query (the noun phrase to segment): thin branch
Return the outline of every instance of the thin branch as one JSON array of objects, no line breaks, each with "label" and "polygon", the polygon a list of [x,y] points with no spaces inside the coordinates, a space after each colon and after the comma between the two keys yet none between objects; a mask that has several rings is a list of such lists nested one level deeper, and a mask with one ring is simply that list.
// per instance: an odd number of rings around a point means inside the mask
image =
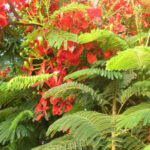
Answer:
[{"label": "thin branch", "polygon": [[11,10],[16,18],[17,21],[18,19],[19,21],[20,17],[16,11],[14,6],[13,3],[12,4],[10,0],[7,0],[7,1],[10,6]]},{"label": "thin branch", "polygon": [[24,23],[14,22],[11,18],[7,18],[7,21],[8,25],[15,25],[28,26],[33,26],[38,27],[38,26],[42,27],[42,25],[40,25],[32,23]]}]

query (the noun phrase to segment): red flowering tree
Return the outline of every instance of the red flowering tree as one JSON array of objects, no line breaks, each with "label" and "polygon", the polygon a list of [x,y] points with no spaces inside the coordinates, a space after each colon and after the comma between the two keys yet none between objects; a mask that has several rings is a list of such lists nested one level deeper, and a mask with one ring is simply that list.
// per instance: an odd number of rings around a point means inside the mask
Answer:
[{"label": "red flowering tree", "polygon": [[[0,72],[0,91],[1,95],[0,102],[1,109],[0,136],[0,148],[5,149],[9,148],[17,150],[28,150],[36,146],[35,150],[42,149],[78,149],[82,148],[119,150],[120,149],[137,149],[142,148],[148,144],[149,137],[148,132],[149,123],[148,119],[142,124],[138,123],[143,121],[143,113],[138,114],[133,108],[142,110],[147,108],[149,105],[142,104],[149,98],[149,74],[147,65],[149,61],[149,22],[150,24],[149,2],[137,0],[132,1],[127,0],[73,1],[66,2],[57,0],[2,0],[0,3],[0,17],[1,39],[0,48],[5,51],[0,52],[1,58],[6,58],[3,64],[8,63],[8,66],[2,68]],[[45,135],[48,128],[47,135],[53,135],[58,131],[62,131],[55,136],[60,137],[66,133],[68,134],[49,143],[50,139]],[[133,116],[134,124],[127,119]],[[7,60],[6,54],[14,56]],[[142,116],[134,120],[136,115]],[[130,107],[129,111],[123,112]],[[10,39],[9,34],[14,37]],[[132,108],[133,104],[138,106]],[[118,115],[122,113],[122,118]],[[142,84],[143,89],[139,88]],[[129,114],[135,111],[135,114]],[[127,144],[121,144],[122,141]],[[25,147],[26,143],[30,143]],[[144,95],[144,98],[139,95]]]}]

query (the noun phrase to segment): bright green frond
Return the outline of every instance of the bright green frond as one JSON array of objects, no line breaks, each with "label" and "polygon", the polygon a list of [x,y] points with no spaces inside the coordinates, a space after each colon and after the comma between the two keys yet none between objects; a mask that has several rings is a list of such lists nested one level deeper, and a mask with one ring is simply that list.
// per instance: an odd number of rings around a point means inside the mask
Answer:
[{"label": "bright green frond", "polygon": [[79,77],[83,77],[86,78],[90,77],[91,78],[96,76],[100,76],[105,77],[112,80],[116,79],[120,79],[122,78],[122,74],[119,72],[112,71],[108,71],[103,69],[99,69],[98,68],[94,69],[85,69],[77,71],[68,75],[63,79],[66,80],[70,78],[71,79],[75,79]]},{"label": "bright green frond", "polygon": [[[87,146],[85,142],[81,141],[78,141],[75,139],[71,137],[73,136],[67,135],[64,136],[59,138],[57,138],[51,142],[48,143],[38,147],[31,149],[34,150],[63,150],[61,149],[66,150],[74,150],[72,149],[76,150],[78,149],[82,150],[86,150],[86,146]],[[89,148],[88,150],[90,150]]]},{"label": "bright green frond", "polygon": [[131,128],[135,127],[140,123],[144,125],[146,125],[150,123],[150,103],[142,103],[144,104],[140,104],[136,106],[132,107],[128,109],[118,118],[117,123],[118,121],[117,126],[120,128]]},{"label": "bright green frond", "polygon": [[129,47],[128,46],[125,40],[121,39],[122,38],[117,35],[109,31],[105,30],[91,30],[91,33],[85,33],[80,35],[78,41],[81,44],[83,44],[94,41],[99,41],[100,45],[99,45],[102,49],[103,51],[112,50],[112,49],[116,51],[119,50],[125,50]]},{"label": "bright green frond", "polygon": [[148,130],[147,128],[143,128],[143,126],[138,126],[132,129],[133,130],[128,130],[124,131],[123,135],[122,136],[123,141],[122,146],[124,149],[129,150],[142,150],[145,146],[148,141],[147,138],[148,134],[147,130]]},{"label": "bright green frond", "polygon": [[47,91],[44,95],[44,97],[45,99],[51,97],[49,96],[54,96],[55,98],[57,97],[61,97],[67,92],[71,90],[71,91],[74,90],[79,90],[83,93],[88,93],[92,96],[93,96],[94,99],[100,101],[101,103],[101,99],[100,96],[96,93],[98,92],[95,92],[92,88],[81,83],[73,82],[68,82],[70,83],[65,83],[59,86],[55,87],[52,88]]},{"label": "bright green frond", "polygon": [[[33,117],[33,113],[31,111],[25,110],[26,111],[22,111],[19,115],[18,112],[18,111],[12,113],[7,116],[7,120],[1,122],[0,125],[0,143],[4,144],[9,141],[12,142],[17,138],[18,139],[22,137],[30,136],[30,130],[34,130],[32,128],[25,124],[25,122],[26,121],[27,121]],[[21,124],[22,120],[24,123],[24,124]]]},{"label": "bright green frond", "polygon": [[38,34],[38,30],[34,30],[34,31],[30,33],[26,36],[24,41],[22,42],[21,47],[25,47],[26,46],[32,41],[36,39]]},{"label": "bright green frond", "polygon": [[141,90],[140,89],[133,86],[132,86],[127,89],[121,92],[120,98],[120,102],[123,103],[127,101],[131,96],[136,95],[141,95]]},{"label": "bright green frond", "polygon": [[141,33],[139,34],[138,34],[134,36],[129,37],[127,40],[128,45],[131,47],[133,47],[138,46],[139,42],[139,38],[140,40],[147,39],[149,34],[150,33]]},{"label": "bright green frond", "polygon": [[62,7],[58,10],[54,11],[54,12],[50,17],[50,19],[54,20],[52,19],[55,19],[58,15],[62,15],[61,14],[70,12],[75,11],[87,11],[85,10],[90,8],[91,7],[78,3],[74,3],[74,2],[70,4],[69,4],[66,6]]},{"label": "bright green frond", "polygon": [[63,44],[65,49],[67,49],[67,41],[72,41],[77,43],[77,36],[78,35],[74,34],[64,31],[62,31],[52,30],[47,37],[48,45],[51,47],[53,47],[57,49],[61,49],[60,48],[62,45]]},{"label": "bright green frond", "polygon": [[17,115],[15,119],[13,120],[9,129],[10,132],[15,132],[16,128],[19,123],[20,122],[25,120],[29,120],[29,119],[33,118],[33,112],[29,110],[24,110],[26,111],[23,111]]},{"label": "bright green frond", "polygon": [[112,58],[107,62],[106,67],[107,70],[122,70],[137,69],[149,64],[150,64],[150,48],[146,47],[144,47],[140,46],[142,47],[138,47],[127,49],[126,51],[120,52],[119,51],[118,55]]},{"label": "bright green frond", "polygon": [[12,89],[19,90],[31,87],[32,85],[39,82],[40,84],[40,82],[44,82],[44,81],[49,79],[51,77],[55,75],[55,73],[51,74],[42,74],[34,76],[18,76],[14,78],[11,79],[8,83],[7,87],[10,91]]},{"label": "bright green frond", "polygon": [[113,130],[113,125],[111,122],[111,116],[95,112],[89,111],[82,111],[74,114],[63,117],[55,122],[48,128],[47,135],[51,135],[52,136],[58,131],[66,131],[69,129],[70,134],[76,139],[80,141],[81,140],[82,142],[82,140],[87,142],[87,144],[92,144],[93,146],[97,146],[98,143],[105,138],[105,136]]},{"label": "bright green frond", "polygon": [[137,82],[136,82],[128,88],[123,91],[122,92],[120,96],[121,103],[122,102],[123,102],[129,99],[131,96],[136,95],[141,95],[145,96],[150,97],[150,91],[149,93],[150,85],[150,81],[139,81]]},{"label": "bright green frond", "polygon": [[145,147],[144,148],[143,150],[150,150],[150,144]]}]

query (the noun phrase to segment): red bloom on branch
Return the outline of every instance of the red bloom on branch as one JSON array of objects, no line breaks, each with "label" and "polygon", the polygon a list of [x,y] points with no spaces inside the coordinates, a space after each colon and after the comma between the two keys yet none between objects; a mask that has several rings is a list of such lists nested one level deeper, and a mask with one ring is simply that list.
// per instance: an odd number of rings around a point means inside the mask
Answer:
[{"label": "red bloom on branch", "polygon": [[5,0],[1,0],[0,5],[0,27],[4,27],[7,26],[7,22],[6,11],[4,7],[5,7]]},{"label": "red bloom on branch", "polygon": [[95,46],[93,42],[88,42],[90,43],[86,43],[85,46],[86,50],[90,50],[95,48]]},{"label": "red bloom on branch", "polygon": [[[70,47],[69,49],[70,51],[63,50],[59,50],[58,55],[58,61],[61,63],[68,63],[68,61],[70,65],[71,64],[75,66],[79,65],[80,60],[80,56],[82,53],[84,48],[83,45],[78,46],[80,47],[75,47],[74,45],[74,47]],[[73,49],[73,52],[71,52],[71,48]]]},{"label": "red bloom on branch", "polygon": [[6,77],[6,76],[10,70],[9,66],[6,70],[4,70],[0,71],[0,77]]},{"label": "red bloom on branch", "polygon": [[104,55],[104,59],[108,59],[112,57],[112,55],[110,51],[107,51],[103,53]]},{"label": "red bloom on branch", "polygon": [[75,100],[71,97],[70,97],[66,100],[60,99],[56,99],[51,102],[52,106],[53,105],[52,109],[53,115],[61,115],[64,111],[65,113],[69,112],[72,108],[72,104],[71,103]]},{"label": "red bloom on branch", "polygon": [[91,52],[90,51],[87,55],[87,59],[88,63],[93,64],[96,60],[97,62],[97,58],[96,55]]},{"label": "red bloom on branch", "polygon": [[44,115],[48,115],[47,114],[46,110],[50,107],[47,106],[47,100],[46,100],[42,97],[39,104],[37,105],[35,109],[35,113],[38,113],[36,114],[40,113],[42,114],[37,115],[35,119],[37,121],[41,119]]},{"label": "red bloom on branch", "polygon": [[94,9],[89,9],[87,10],[89,18],[92,19],[96,19],[94,18],[101,17],[102,16],[102,12],[101,8],[92,8]]}]

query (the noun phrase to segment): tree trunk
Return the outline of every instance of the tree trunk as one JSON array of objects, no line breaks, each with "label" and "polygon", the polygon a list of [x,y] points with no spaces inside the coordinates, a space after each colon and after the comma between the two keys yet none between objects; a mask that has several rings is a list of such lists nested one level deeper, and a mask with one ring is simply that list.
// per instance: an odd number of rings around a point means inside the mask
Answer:
[{"label": "tree trunk", "polygon": [[[116,114],[116,99],[113,100],[112,109],[112,117],[115,118]],[[114,139],[113,141],[112,139],[112,150],[116,150],[115,143]],[[112,132],[112,138],[116,137],[115,136],[115,132]],[[114,119],[113,121],[115,121]]]}]

